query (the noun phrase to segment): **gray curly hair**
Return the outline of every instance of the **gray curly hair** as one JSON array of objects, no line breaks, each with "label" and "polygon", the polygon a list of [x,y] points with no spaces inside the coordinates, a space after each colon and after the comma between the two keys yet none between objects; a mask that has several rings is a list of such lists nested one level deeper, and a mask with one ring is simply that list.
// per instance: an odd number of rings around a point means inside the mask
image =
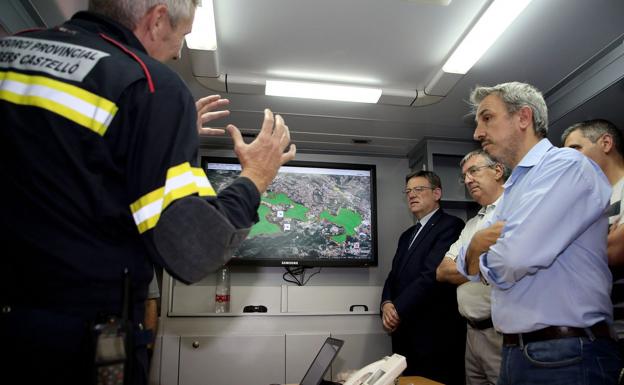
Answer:
[{"label": "gray curly hair", "polygon": [[534,130],[538,137],[543,138],[547,136],[548,130],[548,115],[546,103],[541,92],[533,86],[525,83],[515,82],[509,82],[490,87],[477,86],[470,94],[470,103],[475,114],[481,101],[491,94],[498,95],[506,105],[508,113],[513,113],[526,106],[532,109]]}]

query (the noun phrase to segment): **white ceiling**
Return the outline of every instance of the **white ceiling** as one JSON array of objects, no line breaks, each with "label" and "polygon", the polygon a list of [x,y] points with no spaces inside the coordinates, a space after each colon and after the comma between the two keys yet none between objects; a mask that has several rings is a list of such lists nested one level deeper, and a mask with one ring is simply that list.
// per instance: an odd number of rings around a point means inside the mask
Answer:
[{"label": "white ceiling", "polygon": [[[453,0],[447,7],[424,1],[385,0],[214,0],[220,71],[229,75],[252,76],[262,78],[293,77],[336,81],[387,88],[422,90],[469,27],[488,4],[490,0]],[[461,79],[444,99],[433,105],[417,107],[318,101],[258,95],[222,94],[230,99],[232,115],[228,120],[214,122],[216,127],[231,122],[250,134],[257,132],[265,106],[284,115],[299,151],[306,152],[390,156],[404,157],[422,138],[431,137],[471,140],[472,132],[466,101],[470,90],[477,84],[489,85],[514,80],[530,82],[546,92],[602,49],[624,33],[624,0],[533,0],[521,15],[465,76]],[[30,0],[45,22],[53,25],[76,10],[86,8],[86,0]],[[184,78],[196,97],[212,93],[193,78],[187,52],[183,52],[183,59],[170,65]],[[232,146],[227,138],[205,137],[201,143],[207,147]],[[353,144],[352,139],[367,139],[369,144]],[[557,143],[560,132],[553,132],[551,138]]]},{"label": "white ceiling", "polygon": [[389,88],[423,89],[426,83],[440,67],[447,54],[488,0],[455,0],[449,7],[398,0],[277,0],[261,1],[239,0],[216,0],[215,5],[215,17],[217,29],[220,63],[224,72],[236,74],[254,74],[262,76],[290,77],[300,75],[317,80],[328,80]]}]

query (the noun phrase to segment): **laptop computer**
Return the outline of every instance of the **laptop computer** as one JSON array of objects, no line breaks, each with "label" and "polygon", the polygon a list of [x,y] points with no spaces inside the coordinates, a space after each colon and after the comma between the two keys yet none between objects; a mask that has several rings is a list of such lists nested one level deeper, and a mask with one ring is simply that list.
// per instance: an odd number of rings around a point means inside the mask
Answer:
[{"label": "laptop computer", "polygon": [[325,341],[300,382],[300,385],[318,385],[324,382],[323,377],[327,371],[343,345],[345,341],[329,337]]}]

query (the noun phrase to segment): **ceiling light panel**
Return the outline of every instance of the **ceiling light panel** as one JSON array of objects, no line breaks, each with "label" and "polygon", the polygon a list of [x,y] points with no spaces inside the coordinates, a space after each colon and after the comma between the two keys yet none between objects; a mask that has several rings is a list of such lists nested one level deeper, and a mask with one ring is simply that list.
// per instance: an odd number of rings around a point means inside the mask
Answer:
[{"label": "ceiling light panel", "polygon": [[266,80],[266,95],[326,100],[343,101],[370,103],[377,103],[383,90],[377,88],[359,87],[307,82],[268,80]]},{"label": "ceiling light panel", "polygon": [[201,5],[196,8],[195,17],[192,27],[192,31],[186,37],[186,44],[191,49],[217,51],[217,44],[213,5],[213,0],[202,0]]},{"label": "ceiling light panel", "polygon": [[465,74],[470,69],[526,7],[532,0],[495,0],[489,7],[466,36],[444,65],[442,69],[445,73]]}]

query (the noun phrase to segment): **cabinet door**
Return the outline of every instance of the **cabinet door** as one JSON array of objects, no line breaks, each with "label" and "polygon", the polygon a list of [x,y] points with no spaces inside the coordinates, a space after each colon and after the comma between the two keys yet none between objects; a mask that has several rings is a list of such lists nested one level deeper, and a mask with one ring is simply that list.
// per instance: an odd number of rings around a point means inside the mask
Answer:
[{"label": "cabinet door", "polygon": [[164,335],[156,340],[161,342],[160,353],[159,355],[155,350],[152,360],[152,365],[159,365],[159,376],[154,383],[150,381],[150,385],[178,385],[179,358],[180,344],[180,336]]},{"label": "cabinet door", "polygon": [[390,336],[385,333],[347,333],[341,334],[332,332],[331,337],[344,340],[344,344],[338,355],[332,365],[332,380],[338,380],[337,375],[342,372],[355,370],[359,369],[392,353]]},{"label": "cabinet door", "polygon": [[274,383],[281,384],[285,382],[285,335],[222,336],[182,337],[180,344],[180,354],[179,385],[215,385],[270,384]]},{"label": "cabinet door", "polygon": [[[286,384],[298,384],[301,380],[324,342],[329,335],[329,332],[325,333],[321,333],[307,334],[309,333],[286,334]],[[329,379],[330,370],[325,377]]]}]

